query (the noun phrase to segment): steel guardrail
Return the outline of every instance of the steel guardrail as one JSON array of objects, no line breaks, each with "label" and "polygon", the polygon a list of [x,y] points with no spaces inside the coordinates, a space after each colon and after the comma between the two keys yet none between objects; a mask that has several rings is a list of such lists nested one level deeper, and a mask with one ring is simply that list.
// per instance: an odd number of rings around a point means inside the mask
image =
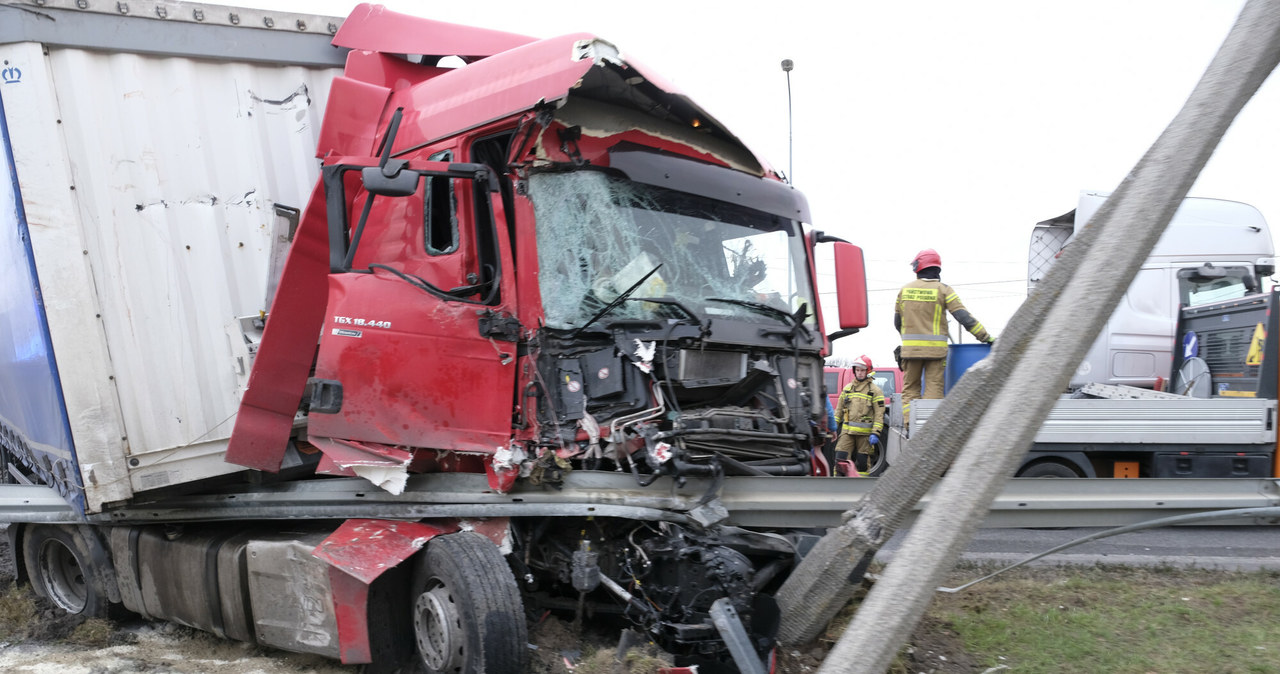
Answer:
[{"label": "steel guardrail", "polygon": [[[743,527],[824,528],[841,524],[842,515],[873,489],[876,478],[731,477],[719,485],[718,498],[700,506],[714,482],[690,479],[683,487],[664,477],[648,487],[640,487],[628,473],[578,472],[569,474],[561,488],[522,485],[506,495],[489,490],[484,475],[438,474],[412,476],[404,493],[391,495],[358,478],[324,479],[233,489],[132,505],[89,516],[88,522],[119,523],[272,519],[307,519],[541,516],[590,516],[679,521],[722,521]],[[1010,479],[992,505],[983,527],[1078,527],[1117,526],[1175,515],[1226,509],[1280,505],[1280,480],[1268,478],[1180,479],[1023,479]],[[46,487],[0,485],[0,522],[78,521],[76,515],[54,491]],[[1272,524],[1280,522],[1245,519],[1221,524]],[[917,513],[931,501],[932,491],[916,506]]]}]

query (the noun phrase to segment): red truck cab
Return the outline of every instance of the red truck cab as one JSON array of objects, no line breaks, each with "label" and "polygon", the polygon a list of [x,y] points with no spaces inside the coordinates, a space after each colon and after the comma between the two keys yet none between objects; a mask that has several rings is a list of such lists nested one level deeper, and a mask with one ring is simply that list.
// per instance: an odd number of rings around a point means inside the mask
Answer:
[{"label": "red truck cab", "polygon": [[[556,487],[571,470],[632,474],[640,488],[668,478],[813,474],[825,416],[823,361],[832,340],[867,325],[861,250],[813,229],[805,198],[708,113],[602,39],[582,33],[544,40],[432,22],[362,4],[337,33],[334,43],[351,49],[344,77],[335,78],[318,150],[324,171],[295,236],[227,453],[228,461],[270,472],[278,471],[302,400],[307,442],[320,450],[317,474],[363,477],[397,495],[416,473],[462,472],[486,475],[489,493],[507,493],[518,480]],[[557,607],[583,593],[565,585],[567,569],[586,562],[614,583],[591,587],[601,606],[623,601],[656,642],[670,652],[723,663],[729,654],[710,617],[716,599],[727,597],[745,624],[774,610],[755,570],[791,562],[774,537],[745,534],[731,548],[684,526],[647,527],[568,504],[553,511],[484,518],[492,539],[513,550],[524,600]],[[832,244],[837,265],[840,326],[828,335],[818,304],[814,248]],[[351,560],[362,559],[360,537],[335,537],[326,540],[327,562],[366,583]],[[679,580],[706,575],[699,558],[729,570],[705,586]],[[646,566],[645,601],[636,602],[629,567]],[[468,65],[449,70],[423,54],[460,55]],[[761,628],[752,642],[767,650],[772,630]],[[424,598],[423,624],[437,619]]]},{"label": "red truck cab", "polygon": [[[838,401],[839,394],[843,388],[853,381],[852,369],[848,367],[839,367],[825,366],[824,371],[824,384],[828,398],[834,407]],[[902,372],[899,368],[893,367],[882,368],[878,367],[873,372],[873,377],[876,383],[887,397],[896,393],[900,394],[902,385]]]}]

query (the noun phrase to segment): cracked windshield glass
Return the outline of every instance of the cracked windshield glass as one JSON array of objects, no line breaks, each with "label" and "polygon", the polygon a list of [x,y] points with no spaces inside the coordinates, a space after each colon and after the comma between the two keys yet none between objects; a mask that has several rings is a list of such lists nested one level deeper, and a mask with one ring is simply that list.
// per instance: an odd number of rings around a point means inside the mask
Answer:
[{"label": "cracked windshield glass", "polygon": [[[549,328],[579,327],[636,283],[641,282],[629,298],[600,319],[604,323],[621,319],[688,318],[686,313],[668,303],[674,301],[703,319],[727,318],[760,323],[791,324],[788,316],[806,305],[805,326],[814,327],[812,291],[804,267],[803,240],[794,221],[695,195],[624,181],[594,170],[563,173],[543,173],[530,176],[530,193],[538,223],[537,236],[541,291]],[[642,298],[667,298],[668,304],[644,302]]]}]

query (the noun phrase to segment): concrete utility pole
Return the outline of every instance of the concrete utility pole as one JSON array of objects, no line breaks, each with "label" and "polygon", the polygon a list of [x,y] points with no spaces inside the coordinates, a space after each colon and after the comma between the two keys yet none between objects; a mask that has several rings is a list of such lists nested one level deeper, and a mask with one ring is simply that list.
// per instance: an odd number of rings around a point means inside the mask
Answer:
[{"label": "concrete utility pole", "polygon": [[1152,248],[1233,119],[1280,60],[1280,0],[1251,0],[1182,110],[1015,315],[989,360],[959,383],[908,448],[908,463],[888,472],[844,526],[831,530],[787,581],[778,597],[783,610],[782,642],[796,644],[811,640],[847,599],[876,551],[903,521],[908,510],[956,457],[929,508],[920,516],[897,555],[827,659],[821,673],[883,672],[920,619],[944,573],[953,566],[1070,376]]}]

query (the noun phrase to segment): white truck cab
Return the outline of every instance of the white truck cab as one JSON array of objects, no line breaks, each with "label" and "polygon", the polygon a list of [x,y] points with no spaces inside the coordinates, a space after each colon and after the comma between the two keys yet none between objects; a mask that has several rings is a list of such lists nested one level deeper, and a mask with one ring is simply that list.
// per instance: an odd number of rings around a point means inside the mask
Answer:
[{"label": "white truck cab", "polygon": [[[1275,272],[1275,250],[1267,223],[1258,209],[1244,203],[1208,198],[1186,198],[1071,380],[1072,389],[1091,383],[1126,385],[1147,388],[1159,388],[1170,379],[1179,308],[1235,298],[1261,291],[1261,279]],[[1077,230],[1085,225],[1109,195],[1103,192],[1083,191],[1075,210],[1035,225],[1028,253],[1028,293],[1043,278],[1062,250],[1072,241]]]}]

